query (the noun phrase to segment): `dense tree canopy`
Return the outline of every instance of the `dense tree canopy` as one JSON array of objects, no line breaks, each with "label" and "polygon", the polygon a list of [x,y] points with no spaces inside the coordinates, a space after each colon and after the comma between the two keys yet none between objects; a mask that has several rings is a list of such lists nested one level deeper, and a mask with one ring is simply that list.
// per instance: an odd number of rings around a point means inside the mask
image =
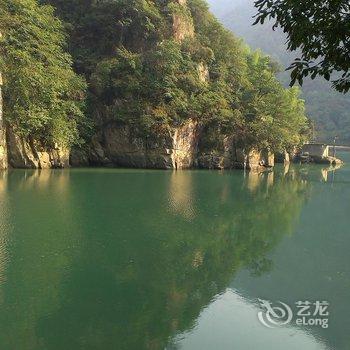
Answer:
[{"label": "dense tree canopy", "polygon": [[[53,0],[0,0],[0,30],[5,34],[1,49],[3,58],[1,68],[6,78],[5,99],[6,119],[22,136],[50,144],[58,142],[65,145],[80,144],[82,135],[88,143],[88,135],[83,128],[88,118],[96,125],[91,134],[97,133],[100,126],[113,121],[128,125],[142,137],[154,137],[190,119],[198,121],[207,132],[207,140],[214,148],[229,134],[245,147],[268,148],[272,150],[281,150],[303,142],[307,125],[303,104],[299,99],[297,90],[285,90],[275,77],[275,69],[270,59],[260,53],[253,53],[220,24],[209,11],[206,2],[202,0],[188,0],[186,7],[177,1],[153,0],[117,0],[103,1],[75,0],[71,1]],[[84,79],[88,82],[87,105],[86,116],[82,112],[85,88]],[[66,46],[71,55],[65,52]]]},{"label": "dense tree canopy", "polygon": [[[89,113],[98,124],[114,120],[133,126],[134,130],[146,136],[182,123],[190,118],[199,120],[208,131],[208,139],[217,143],[224,135],[233,134],[247,146],[267,146],[277,150],[284,148],[294,142],[300,143],[307,124],[302,102],[298,98],[298,92],[285,90],[276,80],[273,65],[265,55],[253,53],[219,23],[209,11],[206,2],[201,0],[189,0],[186,8],[174,1],[118,0],[102,2],[79,0],[67,2],[56,0],[49,0],[57,9],[57,13],[67,24],[70,34],[70,48],[76,71],[84,75],[89,83]],[[195,35],[188,35],[182,40],[174,39],[172,18],[175,14],[188,22],[187,32],[192,31],[188,28],[193,26]],[[259,90],[258,85],[263,86],[263,91]]]},{"label": "dense tree canopy", "polygon": [[83,121],[82,107],[85,85],[84,81],[75,74],[71,68],[72,61],[70,57],[64,50],[66,40],[61,22],[54,15],[52,6],[39,6],[36,0],[0,0],[0,30],[3,34],[1,45],[1,69],[5,78],[4,91],[5,113],[6,120],[21,135],[35,139],[47,144],[59,143],[63,145],[69,145],[79,142],[78,127]]},{"label": "dense tree canopy", "polygon": [[[287,50],[286,39],[286,35],[281,28],[272,29],[273,22],[267,21],[262,25],[252,26],[253,21],[253,17],[256,12],[253,1],[238,0],[225,4],[225,0],[208,0],[214,13],[220,15],[220,18],[225,26],[241,37],[254,49],[260,49],[265,53],[269,55],[281,65],[282,71],[276,75],[285,87],[290,84],[290,71],[284,71],[295,58],[298,52],[292,52]],[[320,142],[333,143],[335,135],[338,136],[337,142],[340,144],[346,144],[350,145],[350,94],[341,94],[331,87],[331,83],[320,76],[313,80],[309,77],[304,79],[302,89],[301,97],[305,102],[306,111],[313,123],[313,137]]]},{"label": "dense tree canopy", "polygon": [[310,76],[314,78],[318,75],[322,76],[327,80],[332,79],[334,87],[341,92],[347,92],[350,88],[350,63],[349,59],[350,51],[350,44],[349,40],[350,32],[350,4],[348,0],[328,0],[322,1],[306,0],[302,1],[296,0],[258,0],[254,2],[258,10],[256,23],[263,23],[267,19],[275,21],[275,27],[281,26],[288,37],[288,49],[293,50],[300,49],[301,53],[301,57],[296,59],[289,68],[292,69],[291,78],[291,84],[298,80],[301,85],[304,77]]},{"label": "dense tree canopy", "polygon": [[256,148],[260,147],[269,148],[276,150],[291,149],[293,145],[297,145],[303,142],[303,134],[305,137],[308,128],[305,119],[305,111],[304,102],[298,98],[300,93],[299,88],[284,89],[276,79],[270,60],[267,56],[262,55],[258,52],[254,52],[248,59],[249,69],[250,88],[245,92],[244,97],[249,96],[246,100],[246,124],[249,130],[248,136],[252,138],[252,142]]}]

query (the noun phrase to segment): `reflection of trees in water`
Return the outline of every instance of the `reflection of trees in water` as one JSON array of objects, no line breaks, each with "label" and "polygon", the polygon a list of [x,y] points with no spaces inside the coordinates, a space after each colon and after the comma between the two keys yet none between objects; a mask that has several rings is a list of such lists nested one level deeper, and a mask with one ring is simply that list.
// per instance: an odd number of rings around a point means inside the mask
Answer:
[{"label": "reflection of trees in water", "polygon": [[2,286],[6,279],[6,268],[8,264],[8,258],[9,260],[7,249],[7,243],[9,238],[10,230],[11,232],[9,221],[8,209],[7,186],[7,172],[3,171],[0,171],[0,304],[3,298],[2,291]]},{"label": "reflection of trees in water", "polygon": [[31,171],[8,171],[5,188],[7,220],[8,222],[6,252],[8,259],[6,266],[6,281],[1,285],[2,297],[0,301],[0,325],[1,329],[0,344],[1,349],[14,349],[34,350],[46,348],[42,344],[36,328],[39,317],[53,313],[61,302],[60,292],[67,268],[71,265],[74,252],[73,245],[79,234],[74,225],[67,186],[69,182],[69,172]]},{"label": "reflection of trees in water", "polygon": [[[192,327],[202,309],[210,303],[216,295],[224,291],[234,275],[240,268],[249,266],[253,274],[262,274],[273,266],[266,256],[285,235],[291,233],[300,213],[308,188],[306,183],[285,176],[268,174],[256,176],[248,173],[244,178],[241,172],[229,173],[199,172],[120,174],[116,177],[106,174],[71,174],[68,185],[71,206],[83,237],[78,245],[74,230],[70,232],[77,248],[67,261],[69,267],[58,266],[53,260],[41,265],[36,264],[36,272],[25,264],[34,257],[28,250],[31,246],[18,247],[16,253],[23,255],[23,260],[12,267],[12,278],[6,287],[9,292],[20,282],[19,288],[26,289],[28,293],[19,294],[21,301],[8,297],[2,324],[7,316],[13,324],[19,319],[35,328],[27,340],[27,349],[163,349],[174,335]],[[31,243],[40,251],[50,250],[69,238],[58,231],[56,239],[41,241],[37,234]],[[27,309],[32,303],[31,287],[39,293],[35,297],[36,309],[28,314]],[[7,329],[18,334],[17,338],[29,336],[18,328]],[[50,181],[50,188],[54,190],[60,188]],[[20,280],[21,273],[26,273],[27,278]],[[55,285],[55,292],[46,284]],[[42,307],[53,301],[50,308]]]}]

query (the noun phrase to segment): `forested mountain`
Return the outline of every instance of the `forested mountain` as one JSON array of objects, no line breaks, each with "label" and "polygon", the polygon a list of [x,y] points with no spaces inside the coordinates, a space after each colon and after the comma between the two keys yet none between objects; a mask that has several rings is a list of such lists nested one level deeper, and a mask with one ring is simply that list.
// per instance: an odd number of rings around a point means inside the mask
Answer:
[{"label": "forested mountain", "polygon": [[[241,37],[253,48],[259,48],[281,64],[282,72],[279,76],[280,81],[286,86],[290,83],[290,73],[283,70],[297,57],[297,53],[286,51],[285,36],[281,30],[277,29],[273,31],[269,23],[262,25],[252,26],[253,17],[256,12],[254,7],[253,0],[209,0],[212,11],[218,16],[225,26]],[[335,136],[339,136],[338,143],[350,144],[350,95],[338,93],[331,88],[330,83],[319,77],[314,80],[306,79],[302,88],[302,97],[305,101],[307,113],[314,122],[316,133],[316,138],[322,141],[333,142]]]},{"label": "forested mountain", "polygon": [[275,78],[275,66],[267,56],[251,50],[221,25],[209,11],[204,0],[117,0],[100,2],[84,0],[0,0],[0,28],[4,36],[2,44],[2,70],[5,76],[4,113],[7,126],[15,135],[9,148],[10,163],[28,167],[44,166],[40,158],[49,149],[79,147],[79,156],[75,151],[74,159],[85,164],[104,165],[116,165],[166,168],[199,164],[201,157],[212,160],[202,162],[203,167],[211,167],[213,155],[218,156],[231,167],[239,158],[237,150],[241,150],[246,158],[252,150],[278,152],[300,144],[307,137],[308,125],[298,88],[286,89]]}]

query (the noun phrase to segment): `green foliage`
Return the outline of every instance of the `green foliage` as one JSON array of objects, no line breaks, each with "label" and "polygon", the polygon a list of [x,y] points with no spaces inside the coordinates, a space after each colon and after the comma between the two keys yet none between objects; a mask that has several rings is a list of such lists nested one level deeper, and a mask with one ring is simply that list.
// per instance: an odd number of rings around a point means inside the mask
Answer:
[{"label": "green foliage", "polygon": [[[206,131],[203,142],[207,147],[218,148],[225,135],[233,135],[248,147],[265,147],[278,150],[301,141],[306,122],[302,103],[298,98],[298,92],[284,90],[275,77],[275,69],[268,59],[258,54],[253,54],[211,15],[205,2],[201,0],[188,0],[188,5],[184,6],[174,1],[126,0],[91,2],[76,0],[69,3],[55,0],[49,2],[58,7],[57,13],[67,22],[70,29],[70,46],[77,72],[84,74],[89,83],[89,114],[100,124],[116,121],[129,125],[142,136],[146,137],[163,132],[190,119],[198,120]],[[188,32],[183,40],[175,40],[173,33],[173,23],[174,15],[182,17]],[[187,27],[192,25],[196,31],[193,37]]]},{"label": "green foliage", "polygon": [[350,33],[349,22],[349,0],[328,0],[323,3],[318,1],[310,0],[299,1],[297,0],[256,0],[255,5],[258,10],[258,12],[255,24],[259,23],[263,24],[267,19],[271,19],[275,22],[274,26],[283,28],[284,32],[288,34],[288,49],[293,50],[300,49],[301,53],[301,57],[296,59],[290,67],[292,71],[291,76],[291,82],[292,86],[297,80],[301,85],[305,77],[309,76],[313,79],[318,75],[323,77],[329,82],[332,72],[342,72],[341,77],[336,76],[333,80],[333,85],[338,91],[346,92],[350,89],[349,54],[348,38]]},{"label": "green foliage", "polygon": [[0,0],[0,29],[3,34],[1,46],[1,69],[5,78],[4,91],[5,113],[6,121],[16,128],[21,135],[41,141],[46,144],[57,142],[63,145],[69,145],[79,142],[78,130],[79,124],[83,123],[82,105],[84,98],[84,92],[85,85],[82,79],[76,76],[71,68],[71,57],[62,49],[65,45],[65,37],[61,23],[53,14],[53,9],[49,6],[39,6],[35,0]]},{"label": "green foliage", "polygon": [[65,22],[70,34],[69,42],[71,53],[74,59],[74,65],[78,73],[84,74],[89,78],[96,66],[101,60],[112,57],[118,48],[125,48],[133,52],[138,52],[143,51],[162,40],[169,31],[165,18],[166,16],[160,11],[161,7],[157,2],[148,0],[118,0],[102,1],[74,0],[70,1],[60,0],[43,0],[44,3],[48,3],[56,7],[56,12]]},{"label": "green foliage", "polygon": [[245,103],[246,117],[246,121],[245,126],[248,130],[248,137],[255,147],[269,148],[275,151],[282,151],[285,149],[290,149],[294,146],[304,144],[308,135],[308,123],[305,117],[305,112],[304,101],[299,99],[300,92],[298,88],[294,88],[289,90],[283,88],[281,84],[276,80],[273,69],[269,58],[256,51],[248,58],[250,87],[245,91],[243,99]]},{"label": "green foliage", "polygon": [[[224,0],[217,1],[211,0],[210,2],[212,7],[216,13],[223,13],[223,21],[225,26],[241,37],[254,49],[260,49],[271,56],[275,60],[279,62],[283,70],[277,76],[284,86],[288,86],[290,82],[290,72],[284,70],[294,60],[296,53],[288,51],[285,43],[287,39],[285,33],[279,28],[272,30],[273,23],[267,22],[263,25],[252,26],[253,17],[256,10],[252,2],[241,0],[226,4],[224,8],[217,8],[224,3]],[[331,88],[331,83],[326,81],[322,77],[318,77],[312,80],[310,78],[304,79],[301,98],[305,100],[306,113],[312,119],[314,126],[314,138],[320,142],[333,143],[334,138],[337,134],[339,144],[350,144],[350,116],[348,112],[350,109],[350,96],[347,94],[341,94]]]},{"label": "green foliage", "polygon": [[143,54],[133,53],[125,49],[118,49],[113,58],[107,59],[97,64],[95,72],[91,75],[91,90],[96,108],[94,114],[103,110],[102,116],[103,120],[116,120],[133,125],[137,129],[144,133],[160,130],[177,123],[179,124],[188,118],[191,99],[191,95],[200,90],[202,86],[194,63],[189,56],[182,53],[180,44],[172,40],[166,40],[156,46],[153,50]]}]

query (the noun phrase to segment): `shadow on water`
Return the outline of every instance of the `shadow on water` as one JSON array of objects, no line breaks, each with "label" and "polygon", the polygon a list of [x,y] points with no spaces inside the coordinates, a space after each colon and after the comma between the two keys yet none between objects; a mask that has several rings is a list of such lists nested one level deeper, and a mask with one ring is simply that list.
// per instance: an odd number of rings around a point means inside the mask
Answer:
[{"label": "shadow on water", "polygon": [[[313,184],[300,168],[291,169],[279,168],[274,172],[263,174],[201,171],[173,172],[115,170],[27,171],[12,171],[0,178],[0,199],[2,206],[0,229],[1,240],[0,259],[0,348],[9,350],[74,349],[162,349],[175,346],[172,340],[177,335],[194,328],[201,312],[227,290],[236,275],[247,269],[254,280],[270,273],[276,268],[271,254],[285,238],[292,236],[299,223],[303,208],[311,196]],[[318,169],[315,175],[321,182],[324,175]]]}]

